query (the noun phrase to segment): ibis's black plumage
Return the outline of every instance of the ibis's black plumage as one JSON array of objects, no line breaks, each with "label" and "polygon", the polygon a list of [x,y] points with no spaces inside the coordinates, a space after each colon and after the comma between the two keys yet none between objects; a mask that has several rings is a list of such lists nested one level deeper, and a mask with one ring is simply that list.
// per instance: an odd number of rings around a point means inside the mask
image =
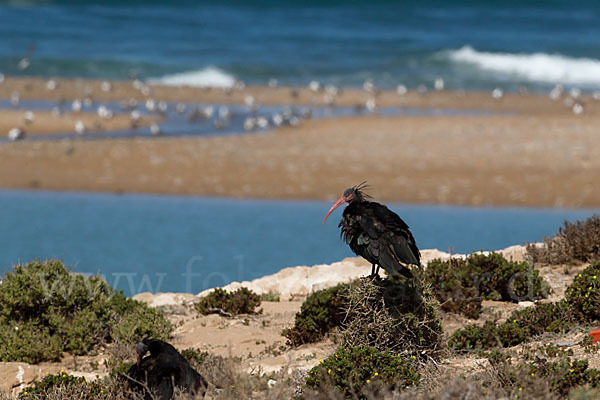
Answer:
[{"label": "ibis's black plumage", "polygon": [[[138,362],[130,368],[127,374],[130,378],[130,386],[137,391],[145,391],[145,399],[171,400],[176,387],[187,394],[204,396],[207,386],[206,380],[195,370],[191,367],[186,359],[170,344],[156,339],[145,339],[135,347],[138,354]],[[151,353],[145,357],[145,353]],[[148,389],[153,393],[148,393]],[[139,384],[143,383],[146,387]]]},{"label": "ibis's black plumage", "polygon": [[414,238],[407,225],[399,216],[384,205],[376,202],[368,201],[368,196],[361,190],[365,187],[361,185],[347,189],[329,212],[325,218],[337,207],[345,202],[349,203],[344,211],[339,226],[341,230],[341,236],[354,252],[368,260],[373,265],[372,274],[377,275],[380,266],[390,275],[396,275],[401,274],[407,277],[413,277],[408,265],[420,266],[420,253]]}]

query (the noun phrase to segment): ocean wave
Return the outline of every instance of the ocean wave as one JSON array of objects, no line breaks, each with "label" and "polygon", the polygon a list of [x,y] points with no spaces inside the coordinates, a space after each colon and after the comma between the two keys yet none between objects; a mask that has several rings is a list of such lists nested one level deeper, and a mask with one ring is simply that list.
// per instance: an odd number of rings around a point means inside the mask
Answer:
[{"label": "ocean wave", "polygon": [[482,69],[507,74],[511,74],[528,80],[540,82],[572,84],[595,84],[600,83],[600,60],[588,58],[573,58],[558,54],[547,54],[543,53],[521,54],[481,52],[469,46],[464,46],[460,49],[448,51],[444,53],[451,61],[456,62],[473,64]]},{"label": "ocean wave", "polygon": [[168,75],[158,78],[154,78],[148,79],[148,83],[178,86],[214,87],[232,87],[235,83],[236,80],[234,76],[230,75],[219,69],[214,67],[208,67],[203,69]]}]

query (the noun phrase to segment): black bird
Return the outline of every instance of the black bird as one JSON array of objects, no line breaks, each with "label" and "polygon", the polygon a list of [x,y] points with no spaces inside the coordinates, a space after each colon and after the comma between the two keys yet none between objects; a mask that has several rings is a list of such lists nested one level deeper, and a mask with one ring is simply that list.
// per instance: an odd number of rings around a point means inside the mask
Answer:
[{"label": "black bird", "polygon": [[[137,363],[130,368],[127,374],[130,379],[130,385],[135,391],[146,391],[145,399],[151,399],[168,400],[172,399],[176,387],[189,394],[203,397],[206,391],[207,383],[203,377],[189,365],[188,361],[170,344],[156,339],[145,339],[136,345],[136,351],[138,355]],[[149,356],[143,357],[148,352]]]},{"label": "black bird", "polygon": [[366,200],[370,197],[362,191],[366,188],[365,181],[359,185],[346,189],[341,196],[328,212],[323,221],[324,225],[331,212],[347,201],[348,205],[344,210],[342,218],[338,226],[341,228],[341,236],[350,247],[354,253],[363,257],[372,263],[372,276],[378,275],[380,266],[390,275],[396,275],[401,274],[409,278],[413,277],[408,265],[420,266],[420,253],[414,238],[407,225],[399,216],[384,205]]}]

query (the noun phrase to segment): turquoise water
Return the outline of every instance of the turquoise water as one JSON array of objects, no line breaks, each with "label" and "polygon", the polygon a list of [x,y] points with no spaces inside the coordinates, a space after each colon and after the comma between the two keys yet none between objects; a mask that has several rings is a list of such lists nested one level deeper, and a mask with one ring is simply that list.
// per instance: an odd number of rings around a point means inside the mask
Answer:
[{"label": "turquoise water", "polygon": [[[573,1],[471,1],[336,1],[254,2],[166,1],[88,1],[15,0],[0,2],[0,72],[11,75],[67,76],[126,79],[132,75],[161,80],[175,74],[188,83],[208,83],[234,77],[250,83],[265,84],[271,77],[283,84],[306,84],[313,79],[332,84],[357,86],[370,77],[380,86],[393,87],[401,83],[413,88],[423,84],[430,88],[437,77],[443,78],[448,89],[490,89],[498,86],[511,91],[524,84],[534,90],[546,90],[557,82],[594,90],[600,83],[600,2],[592,0]],[[31,62],[24,70],[18,66],[22,57],[29,57]]]},{"label": "turquoise water", "polygon": [[[336,211],[323,227],[322,220],[330,205],[326,202],[236,200],[219,198],[9,191],[0,191],[0,263],[4,271],[15,263],[48,258],[60,258],[76,272],[103,274],[109,283],[129,294],[145,291],[182,291],[196,293],[204,289],[234,281],[254,279],[289,266],[331,263],[353,254],[339,238],[337,223],[341,215],[341,209]],[[392,208],[409,224],[420,248],[435,248],[460,252],[497,249],[527,241],[541,241],[545,235],[552,235],[565,220],[583,219],[592,215],[594,210],[483,208],[392,204]]]}]

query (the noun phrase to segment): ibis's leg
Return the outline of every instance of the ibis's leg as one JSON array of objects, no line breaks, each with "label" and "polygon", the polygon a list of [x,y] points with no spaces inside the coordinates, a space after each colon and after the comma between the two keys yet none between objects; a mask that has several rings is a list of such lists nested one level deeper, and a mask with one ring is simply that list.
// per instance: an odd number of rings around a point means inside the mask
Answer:
[{"label": "ibis's leg", "polygon": [[372,277],[374,277],[375,273],[375,264],[372,264],[371,278]]},{"label": "ibis's leg", "polygon": [[378,276],[380,267],[378,264],[375,272],[375,275]]}]

